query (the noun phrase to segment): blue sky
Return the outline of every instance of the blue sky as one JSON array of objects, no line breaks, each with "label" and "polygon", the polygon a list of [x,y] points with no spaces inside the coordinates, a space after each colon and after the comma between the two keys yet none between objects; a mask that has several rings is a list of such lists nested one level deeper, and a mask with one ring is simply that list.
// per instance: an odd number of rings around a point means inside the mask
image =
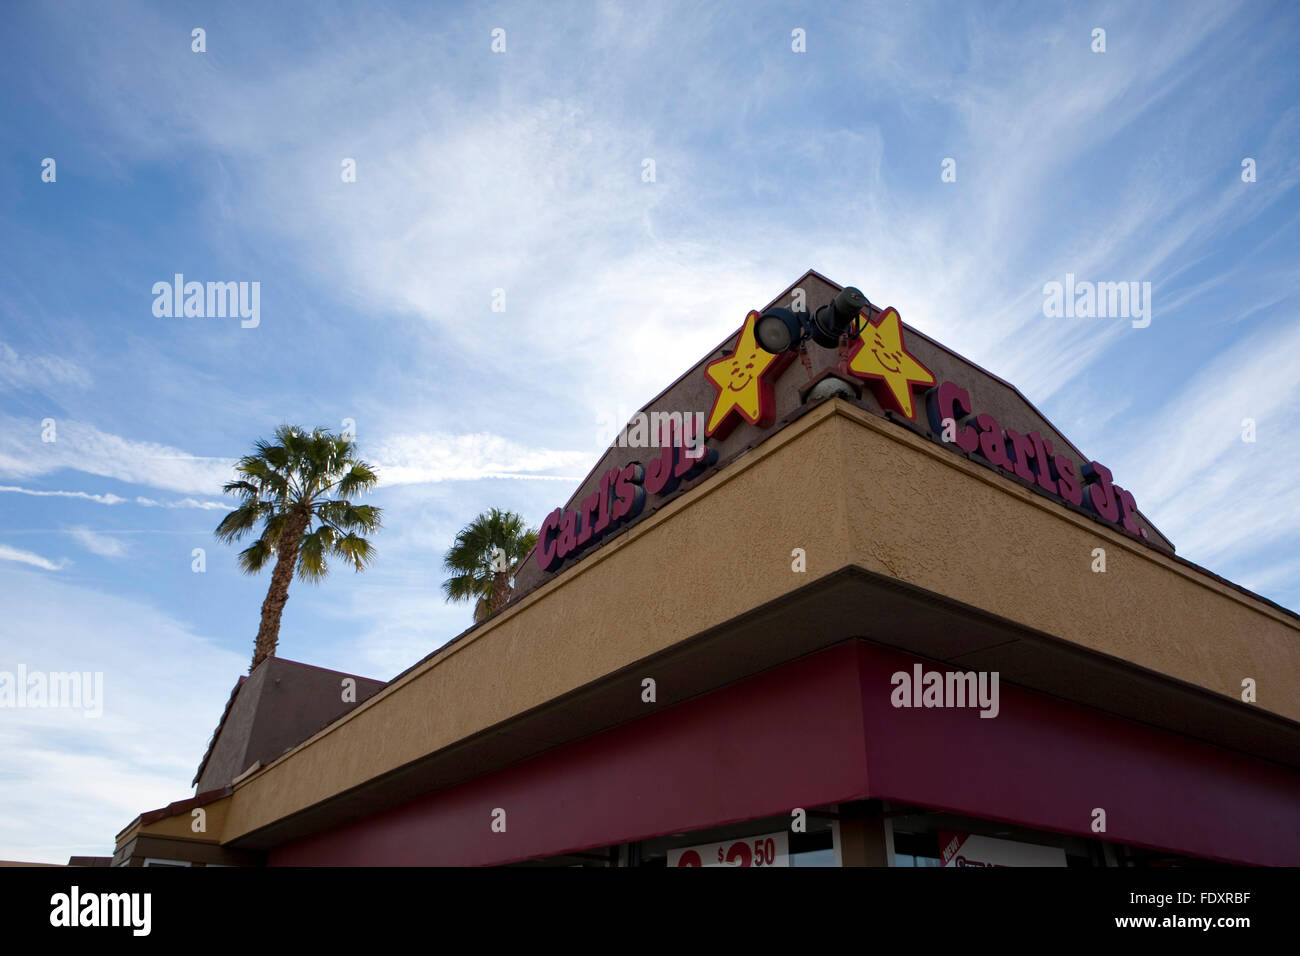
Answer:
[{"label": "blue sky", "polygon": [[[1290,3],[979,4],[914,1],[833,5],[425,4],[9,4],[0,35],[0,587],[0,669],[104,671],[104,717],[54,710],[0,711],[0,859],[48,860],[111,852],[113,835],[139,812],[183,797],[233,681],[246,671],[268,578],[238,575],[233,550],[212,539],[231,462],[281,422],[337,428],[352,418],[363,455],[382,468],[380,561],[362,577],[336,569],[320,587],[294,583],[281,628],[281,656],[387,679],[464,629],[472,609],[442,602],[440,558],[458,527],[490,505],[518,510],[535,525],[574,489],[614,427],[810,267],[899,310],[904,320],[1014,383],[1087,454],[1104,462],[1184,556],[1292,608],[1300,607],[1297,417],[1300,413],[1300,60],[1300,10]],[[1043,316],[1043,286],[1069,273],[1086,280],[1151,282],[1152,322]],[[154,317],[152,286],[178,273],[191,280],[260,282],[260,320]],[[206,29],[206,53],[191,51],[192,28]],[[491,52],[493,28],[505,29],[506,53]],[[56,160],[56,182],[41,182],[43,158]],[[356,183],[340,180],[343,159],[356,160]],[[956,182],[940,181],[943,159],[956,160]],[[1257,182],[1241,181],[1244,158],[1256,160]],[[1241,441],[1243,418],[1255,419],[1256,442]],[[55,420],[56,441],[41,442],[42,420]],[[192,572],[192,549],[202,547],[207,571]],[[791,50],[794,29],[806,31],[806,53]],[[1106,52],[1091,50],[1096,27],[1106,30]]]}]

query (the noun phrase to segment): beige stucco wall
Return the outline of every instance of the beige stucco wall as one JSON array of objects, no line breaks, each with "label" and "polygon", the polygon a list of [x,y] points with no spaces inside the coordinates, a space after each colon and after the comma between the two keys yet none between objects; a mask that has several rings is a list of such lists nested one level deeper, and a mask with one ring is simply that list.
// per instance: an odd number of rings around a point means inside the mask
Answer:
[{"label": "beige stucco wall", "polygon": [[[238,785],[225,819],[225,840],[237,837],[532,708],[853,562],[1035,628],[1234,697],[1244,675],[1261,680],[1260,706],[1300,720],[1300,626],[1287,616],[891,424],[839,400],[811,412],[394,684],[326,730]],[[1107,573],[1091,572],[1093,547],[1106,548]],[[790,570],[794,547],[807,551],[807,573]]]},{"label": "beige stucco wall", "polygon": [[139,819],[120,833],[116,841],[118,847],[139,835],[144,834],[155,836],[180,838],[199,841],[223,842],[228,812],[233,802],[233,797],[225,797],[202,805],[204,831],[196,832],[193,828],[196,818],[190,809],[159,819],[147,824],[140,824]]},{"label": "beige stucco wall", "polygon": [[[864,419],[865,428],[855,427],[861,413],[848,408],[836,427],[842,436],[843,483],[858,506],[849,508],[849,561],[1073,642],[1238,699],[1246,676],[1258,682],[1258,706],[1300,720],[1300,626],[1292,617],[1080,515],[1071,512],[929,442]],[[1104,549],[1105,573],[1093,572],[1094,550]]]}]

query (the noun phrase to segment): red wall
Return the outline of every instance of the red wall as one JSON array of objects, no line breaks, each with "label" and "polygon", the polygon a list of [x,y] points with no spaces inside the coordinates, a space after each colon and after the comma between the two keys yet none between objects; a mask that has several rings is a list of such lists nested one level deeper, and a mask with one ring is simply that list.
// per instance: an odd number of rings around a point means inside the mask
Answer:
[{"label": "red wall", "polygon": [[[1016,687],[1000,686],[1001,710],[997,718],[980,718],[976,710],[893,708],[890,702],[892,672],[912,669],[914,658],[873,646],[864,646],[861,669],[864,722],[867,729],[868,778],[872,796],[1036,827],[1227,861],[1293,866],[1300,864],[1300,772]],[[1093,808],[1106,810],[1106,833],[1091,832]]]},{"label": "red wall", "polygon": [[[498,863],[680,832],[860,797],[865,791],[864,748],[855,649],[842,645],[606,732],[555,749],[482,778],[345,827],[284,846],[270,856],[271,865],[450,865]],[[506,833],[490,832],[491,812],[498,807],[506,810]]]},{"label": "red wall", "polygon": [[[884,798],[1090,837],[1091,809],[1107,810],[1107,839],[1237,862],[1300,865],[1300,774],[1012,686],[1000,686],[1000,716],[980,719],[976,710],[894,709],[890,702],[892,672],[911,669],[914,658],[854,641],[801,659],[721,690],[352,824],[280,847],[269,855],[271,865],[448,865],[500,863],[676,833],[853,799]],[[507,831],[493,834],[490,815],[497,806],[506,810]]]}]

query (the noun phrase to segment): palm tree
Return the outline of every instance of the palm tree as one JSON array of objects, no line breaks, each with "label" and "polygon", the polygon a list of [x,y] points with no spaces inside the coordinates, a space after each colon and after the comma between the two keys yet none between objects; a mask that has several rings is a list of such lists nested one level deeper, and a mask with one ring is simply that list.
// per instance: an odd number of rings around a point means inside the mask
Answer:
[{"label": "palm tree", "polygon": [[509,600],[512,592],[509,571],[532,551],[538,536],[537,529],[527,529],[523,518],[515,513],[494,508],[477,517],[457,534],[453,544],[444,557],[444,569],[452,575],[441,584],[448,601],[463,601],[475,598],[474,622],[479,622],[498,610]]},{"label": "palm tree", "polygon": [[240,496],[242,503],[222,520],[213,533],[227,544],[243,537],[261,521],[261,535],[237,557],[242,572],[257,574],[276,556],[268,593],[264,602],[250,672],[275,652],[282,613],[288,597],[288,587],[296,569],[300,580],[316,583],[328,573],[326,555],[334,555],[352,564],[358,573],[371,563],[375,552],[370,542],[357,533],[373,533],[381,527],[381,508],[353,503],[350,499],[375,487],[378,477],[371,465],[357,458],[354,441],[319,428],[309,434],[288,425],[277,428],[273,441],[258,440],[253,454],[242,457],[235,468],[243,477],[225,484],[222,491]]}]

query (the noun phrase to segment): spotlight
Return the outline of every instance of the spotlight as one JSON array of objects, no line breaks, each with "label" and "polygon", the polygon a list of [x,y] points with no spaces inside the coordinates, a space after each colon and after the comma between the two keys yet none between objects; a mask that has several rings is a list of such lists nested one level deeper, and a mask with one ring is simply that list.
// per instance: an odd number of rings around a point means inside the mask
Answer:
[{"label": "spotlight", "polygon": [[808,333],[800,316],[786,308],[772,308],[763,313],[758,320],[755,327],[755,336],[758,344],[766,351],[773,354],[778,354],[788,351],[795,351]]},{"label": "spotlight", "polygon": [[849,331],[860,312],[870,304],[865,295],[855,287],[846,287],[836,295],[832,303],[817,310],[811,321],[811,337],[818,344],[827,348],[837,347],[841,334]]},{"label": "spotlight", "polygon": [[769,309],[759,317],[755,330],[757,344],[767,352],[774,354],[798,351],[809,338],[826,349],[838,347],[841,336],[847,332],[852,336],[858,334],[854,323],[861,311],[871,305],[865,295],[855,287],[847,287],[836,295],[831,303],[819,309],[811,316],[806,312],[797,312],[781,307]]}]

